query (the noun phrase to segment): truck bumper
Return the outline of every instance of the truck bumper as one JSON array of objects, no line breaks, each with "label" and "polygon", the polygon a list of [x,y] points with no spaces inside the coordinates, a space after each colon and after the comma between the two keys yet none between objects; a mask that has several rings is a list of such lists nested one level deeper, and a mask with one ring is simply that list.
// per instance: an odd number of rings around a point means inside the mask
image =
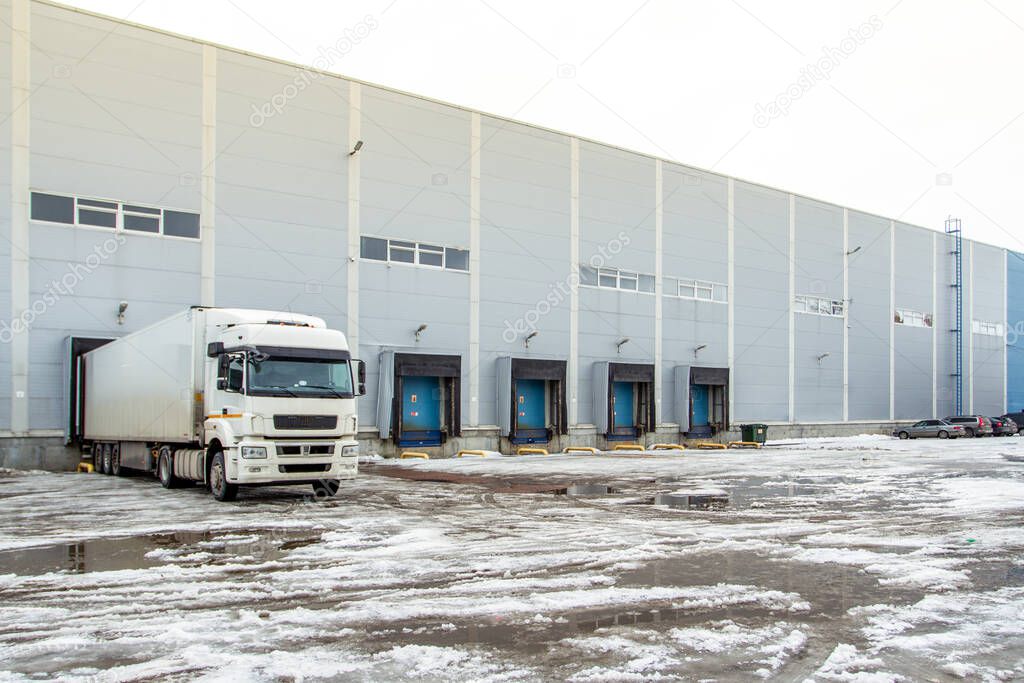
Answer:
[{"label": "truck bumper", "polygon": [[[345,440],[332,441],[312,440],[305,442],[290,441],[285,443],[280,442],[247,439],[237,446],[226,451],[227,478],[230,483],[244,485],[279,484],[298,483],[321,480],[339,480],[356,478],[358,470],[358,459],[357,442]],[[242,447],[266,448],[267,458],[241,458]],[[298,455],[288,453],[300,446]],[[304,446],[314,446],[319,448],[304,449]],[[318,454],[317,450],[330,452]]]}]

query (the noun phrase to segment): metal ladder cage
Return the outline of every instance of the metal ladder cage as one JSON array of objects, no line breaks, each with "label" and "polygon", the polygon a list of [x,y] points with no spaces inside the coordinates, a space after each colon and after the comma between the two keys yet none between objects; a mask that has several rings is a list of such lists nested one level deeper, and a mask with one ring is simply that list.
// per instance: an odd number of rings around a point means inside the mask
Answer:
[{"label": "metal ladder cage", "polygon": [[952,242],[952,249],[950,253],[952,259],[953,281],[950,285],[953,291],[952,312],[953,326],[951,331],[954,335],[954,350],[955,370],[953,374],[955,386],[954,391],[954,415],[963,415],[963,342],[964,332],[963,309],[963,265],[962,228],[960,219],[949,217],[945,222],[945,232],[950,238]]}]

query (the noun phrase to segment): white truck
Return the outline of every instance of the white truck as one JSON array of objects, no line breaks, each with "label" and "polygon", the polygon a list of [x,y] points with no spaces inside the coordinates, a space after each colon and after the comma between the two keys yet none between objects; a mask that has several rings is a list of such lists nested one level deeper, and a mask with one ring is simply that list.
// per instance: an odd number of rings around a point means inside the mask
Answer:
[{"label": "white truck", "polygon": [[194,307],[81,355],[77,401],[81,408],[81,444],[92,452],[96,470],[117,476],[127,469],[154,472],[166,489],[187,481],[205,484],[218,500],[233,500],[240,485],[311,484],[318,496],[334,496],[341,480],[356,477],[358,455],[356,397],[365,394],[365,364],[352,360],[344,334],[328,328],[320,318],[284,312],[205,307]]}]

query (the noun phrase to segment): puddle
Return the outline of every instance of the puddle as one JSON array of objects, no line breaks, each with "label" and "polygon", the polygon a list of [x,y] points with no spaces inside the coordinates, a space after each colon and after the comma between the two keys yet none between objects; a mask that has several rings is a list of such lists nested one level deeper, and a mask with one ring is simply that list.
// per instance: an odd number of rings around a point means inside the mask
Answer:
[{"label": "puddle", "polygon": [[654,499],[654,504],[679,509],[688,509],[692,508],[703,509],[715,509],[725,507],[730,502],[729,493],[721,489],[703,489],[698,488],[690,490],[679,490],[674,492],[658,494]]},{"label": "puddle", "polygon": [[318,542],[321,534],[305,530],[285,531],[274,529],[239,532],[187,532],[93,539],[80,542],[13,550],[0,551],[0,574],[8,573],[26,576],[32,576],[61,571],[79,573],[142,569],[168,564],[211,564],[241,557],[252,557],[259,561],[276,560],[290,550]]},{"label": "puddle", "polygon": [[572,496],[601,496],[615,494],[616,490],[609,486],[601,484],[583,483],[574,483],[566,488],[565,493]]}]

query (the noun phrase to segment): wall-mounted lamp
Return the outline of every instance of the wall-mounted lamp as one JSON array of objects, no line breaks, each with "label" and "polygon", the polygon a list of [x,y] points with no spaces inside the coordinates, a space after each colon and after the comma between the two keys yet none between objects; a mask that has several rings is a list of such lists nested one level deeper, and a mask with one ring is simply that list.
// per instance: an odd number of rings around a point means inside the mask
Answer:
[{"label": "wall-mounted lamp", "polygon": [[117,319],[117,324],[122,325],[124,324],[125,317],[125,313],[128,307],[128,302],[124,301],[121,301],[118,306]]},{"label": "wall-mounted lamp", "polygon": [[364,142],[360,138],[355,144],[352,150],[348,156],[353,156],[362,149]]},{"label": "wall-mounted lamp", "polygon": [[829,357],[830,357],[831,353],[829,351],[817,356],[817,362],[819,366],[820,366],[823,360]]},{"label": "wall-mounted lamp", "polygon": [[853,249],[846,252],[846,256],[850,256],[858,252],[863,248],[860,246],[858,246]]},{"label": "wall-mounted lamp", "polygon": [[524,340],[525,348],[528,349],[530,344],[530,341],[537,336],[539,332],[535,330],[526,336]]},{"label": "wall-mounted lamp", "polygon": [[421,334],[428,328],[428,324],[422,324],[415,330],[414,335],[416,343],[420,342]]},{"label": "wall-mounted lamp", "polygon": [[617,353],[621,353],[621,349],[623,345],[624,345],[630,341],[630,338],[624,338],[617,342],[616,345]]},{"label": "wall-mounted lamp", "polygon": [[708,347],[707,346],[706,344],[702,344],[695,347],[694,347],[693,351],[695,359],[698,356],[699,352]]}]

